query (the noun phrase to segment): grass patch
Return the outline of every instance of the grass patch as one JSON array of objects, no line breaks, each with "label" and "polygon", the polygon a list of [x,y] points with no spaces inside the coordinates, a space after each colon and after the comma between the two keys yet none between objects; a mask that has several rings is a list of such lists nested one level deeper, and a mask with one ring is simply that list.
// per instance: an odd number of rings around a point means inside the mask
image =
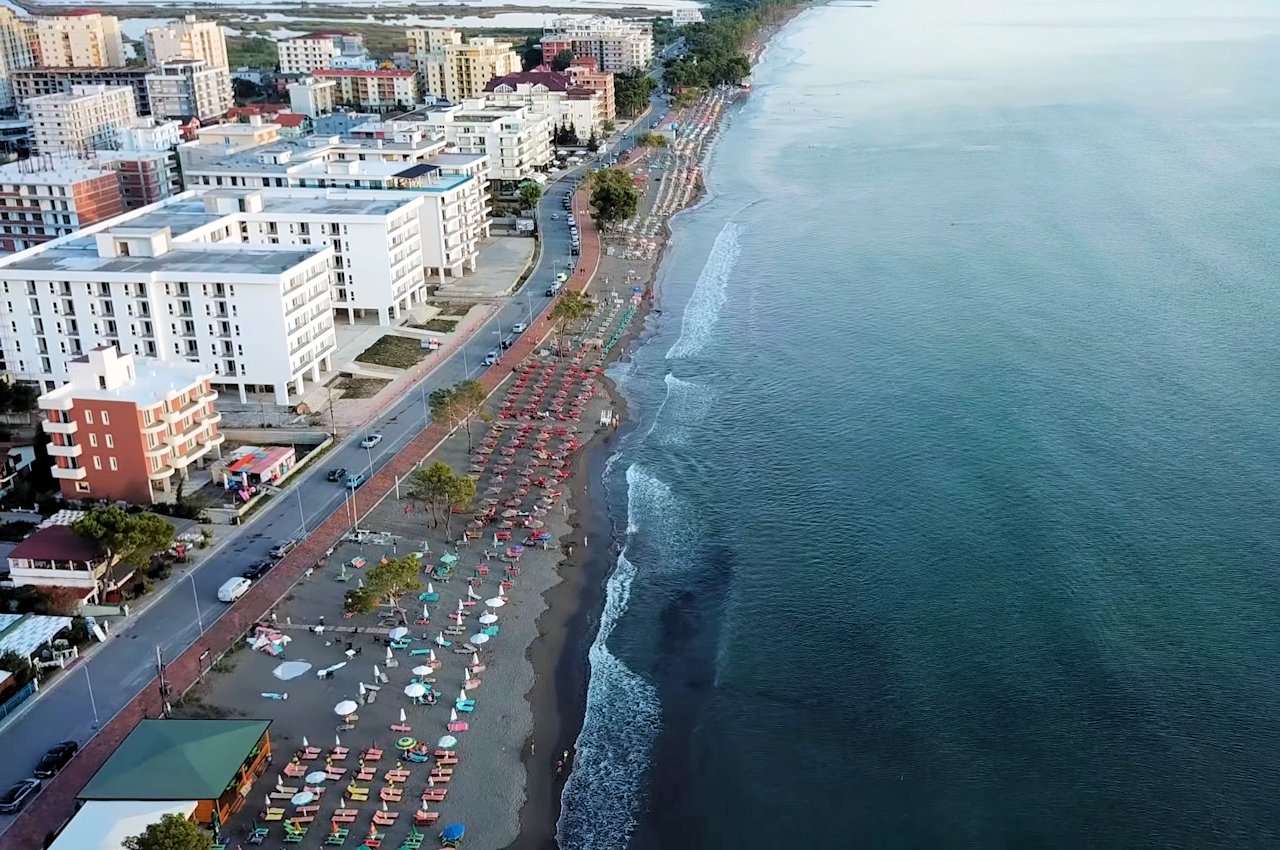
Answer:
[{"label": "grass patch", "polygon": [[382,337],[356,358],[358,362],[403,369],[410,368],[419,362],[427,353],[420,345],[420,340],[394,335],[387,335]]},{"label": "grass patch", "polygon": [[362,378],[343,378],[336,383],[334,388],[343,391],[343,399],[365,399],[373,397],[390,383],[390,379]]},{"label": "grass patch", "polygon": [[452,302],[442,301],[429,304],[440,311],[438,316],[451,316],[464,317],[469,311],[473,305],[465,302]]},{"label": "grass patch", "polygon": [[423,330],[440,333],[452,333],[457,327],[461,320],[434,318],[424,323],[414,326]]}]

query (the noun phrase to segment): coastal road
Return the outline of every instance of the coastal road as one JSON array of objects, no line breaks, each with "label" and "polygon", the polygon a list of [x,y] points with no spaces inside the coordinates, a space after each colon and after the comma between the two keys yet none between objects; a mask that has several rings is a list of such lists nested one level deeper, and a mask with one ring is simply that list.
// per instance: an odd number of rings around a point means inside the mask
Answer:
[{"label": "coastal road", "polygon": [[[35,700],[0,730],[0,791],[30,774],[43,752],[61,740],[86,741],[154,677],[157,646],[166,659],[175,657],[197,640],[202,631],[234,608],[217,601],[216,592],[222,583],[264,558],[278,541],[304,534],[347,502],[345,489],[324,479],[328,469],[339,467],[370,473],[378,470],[430,422],[425,398],[431,391],[483,373],[483,358],[518,321],[528,323],[551,305],[544,293],[558,271],[567,271],[573,266],[568,229],[563,215],[552,221],[552,213],[562,213],[562,195],[592,162],[550,181],[538,206],[542,245],[535,269],[520,291],[433,370],[366,428],[350,433],[314,467],[302,471],[295,482],[264,505],[238,534],[230,537],[188,573],[174,579],[164,593]],[[613,147],[627,147],[646,126],[647,115],[639,117]],[[366,433],[380,433],[384,439],[369,451],[358,446]],[[14,819],[0,815],[0,836]]]}]

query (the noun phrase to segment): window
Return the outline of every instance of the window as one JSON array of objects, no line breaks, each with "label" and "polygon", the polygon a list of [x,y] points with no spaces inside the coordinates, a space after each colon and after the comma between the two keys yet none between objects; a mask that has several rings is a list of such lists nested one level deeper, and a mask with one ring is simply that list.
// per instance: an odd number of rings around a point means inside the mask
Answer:
[{"label": "window", "polygon": [[117,471],[118,469],[117,459],[114,457],[109,457],[109,466],[112,471]]},{"label": "window", "polygon": [[103,425],[108,425],[110,424],[108,411],[104,410],[101,413],[101,421]]},{"label": "window", "polygon": [[107,448],[112,449],[114,448],[114,442],[113,435],[107,434],[105,437],[105,444]]},{"label": "window", "polygon": [[81,493],[89,493],[91,489],[89,483],[81,481],[77,481],[75,484],[75,488],[76,492]]},{"label": "window", "polygon": [[97,435],[94,433],[89,433],[89,445],[94,448],[96,448],[98,444],[97,439]]},{"label": "window", "polygon": [[86,409],[84,412],[85,422],[90,425],[94,424],[94,421],[92,411]]},{"label": "window", "polygon": [[102,465],[101,458],[96,455],[93,459],[93,465],[96,470],[102,470]]}]

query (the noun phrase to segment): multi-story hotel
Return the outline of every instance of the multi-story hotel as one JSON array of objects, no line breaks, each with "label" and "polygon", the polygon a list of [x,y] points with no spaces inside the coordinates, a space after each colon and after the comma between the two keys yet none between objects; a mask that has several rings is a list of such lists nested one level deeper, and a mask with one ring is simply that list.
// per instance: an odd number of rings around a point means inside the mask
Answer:
[{"label": "multi-story hotel", "polygon": [[86,10],[59,15],[38,17],[34,20],[32,44],[35,49],[37,65],[55,68],[123,67],[126,63],[122,36],[117,17]]},{"label": "multi-story hotel", "polygon": [[462,34],[455,29],[412,29],[407,32],[410,54],[416,66],[424,92],[455,102],[480,96],[491,79],[520,71],[522,67],[520,59],[509,43],[485,37],[474,37],[464,41]]},{"label": "multi-story hotel", "polygon": [[372,110],[411,109],[420,99],[417,76],[413,71],[391,69],[369,70],[351,70],[332,68],[314,71],[314,77],[319,80],[335,82],[334,94],[337,104]]},{"label": "multi-story hotel", "polygon": [[195,15],[188,15],[182,20],[172,21],[162,26],[147,29],[144,36],[147,65],[155,66],[174,60],[186,59],[204,61],[208,67],[228,67],[228,61],[225,36],[221,26],[215,21],[199,20]]},{"label": "multi-story hotel", "polygon": [[327,69],[342,64],[339,60],[345,59],[349,64],[367,58],[362,35],[334,31],[330,32],[315,32],[277,41],[280,69],[281,74],[310,74],[318,70]]},{"label": "multi-story hotel", "polygon": [[456,153],[488,156],[488,179],[492,181],[519,181],[547,168],[552,160],[552,136],[555,123],[554,116],[525,105],[492,106],[482,99],[464,101],[459,105],[441,109],[432,109],[426,112],[426,121],[440,132]]},{"label": "multi-story hotel", "polygon": [[145,504],[163,500],[173,494],[177,479],[184,479],[192,465],[202,466],[207,457],[219,458],[224,437],[218,430],[217,394],[210,385],[211,374],[197,363],[136,357],[104,343],[68,363],[67,383],[39,397],[38,404],[44,415],[43,429],[51,436],[48,451],[64,497],[75,500],[100,499]]},{"label": "multi-story hotel", "polygon": [[128,87],[74,86],[71,92],[46,95],[30,99],[26,104],[31,120],[34,152],[38,154],[53,154],[69,152],[86,152],[101,147],[115,147],[120,131],[136,123],[137,117],[132,90]]},{"label": "multi-story hotel", "polygon": [[0,110],[10,110],[16,107],[10,74],[16,70],[30,68],[35,64],[28,27],[15,13],[11,8],[4,6],[0,8]]},{"label": "multi-story hotel", "polygon": [[593,134],[602,135],[606,112],[602,96],[598,91],[575,85],[567,75],[547,69],[513,74],[495,78],[486,87],[485,98],[487,103],[497,106],[526,105],[532,107],[533,112],[551,115],[556,126],[568,126],[576,130],[578,137],[584,142]]},{"label": "multi-story hotel", "polygon": [[616,117],[615,86],[613,73],[600,70],[598,60],[593,57],[575,57],[564,72],[576,86],[598,92],[601,96],[600,106],[603,110],[602,121],[613,121]]},{"label": "multi-story hotel", "polygon": [[310,78],[305,78],[297,82],[289,84],[287,88],[290,100],[290,107],[293,112],[307,116],[313,119],[333,112],[337,104],[337,83],[333,80]]},{"label": "multi-story hotel", "polygon": [[233,89],[229,72],[225,66],[209,66],[203,60],[189,59],[176,59],[157,66],[146,78],[151,114],[163,118],[195,118],[202,122],[212,121],[226,114],[234,105]]},{"label": "multi-story hotel", "polygon": [[652,25],[646,21],[628,21],[599,16],[588,18],[564,17],[558,19],[545,31],[541,42],[544,57],[549,61],[563,51],[571,51],[575,57],[592,57],[598,60],[600,69],[608,73],[647,68],[653,59]]},{"label": "multi-story hotel", "polygon": [[116,173],[91,161],[37,157],[0,167],[0,252],[22,251],[119,215],[123,210],[123,203]]},{"label": "multi-story hotel", "polygon": [[85,85],[127,86],[132,89],[138,114],[151,115],[150,101],[147,90],[146,79],[151,72],[146,68],[60,68],[42,67],[44,68],[13,70],[10,77],[19,112],[25,112],[25,102],[32,98],[50,94],[70,92],[74,86]]}]

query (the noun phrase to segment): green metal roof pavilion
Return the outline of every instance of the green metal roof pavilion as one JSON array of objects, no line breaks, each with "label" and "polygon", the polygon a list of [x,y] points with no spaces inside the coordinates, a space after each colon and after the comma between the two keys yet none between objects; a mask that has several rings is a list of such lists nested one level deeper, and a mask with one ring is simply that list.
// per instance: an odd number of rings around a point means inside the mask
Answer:
[{"label": "green metal roof pavilion", "polygon": [[272,722],[267,720],[191,720],[154,719],[141,721],[78,795],[81,800],[207,800],[219,798],[235,778],[238,771]]}]

